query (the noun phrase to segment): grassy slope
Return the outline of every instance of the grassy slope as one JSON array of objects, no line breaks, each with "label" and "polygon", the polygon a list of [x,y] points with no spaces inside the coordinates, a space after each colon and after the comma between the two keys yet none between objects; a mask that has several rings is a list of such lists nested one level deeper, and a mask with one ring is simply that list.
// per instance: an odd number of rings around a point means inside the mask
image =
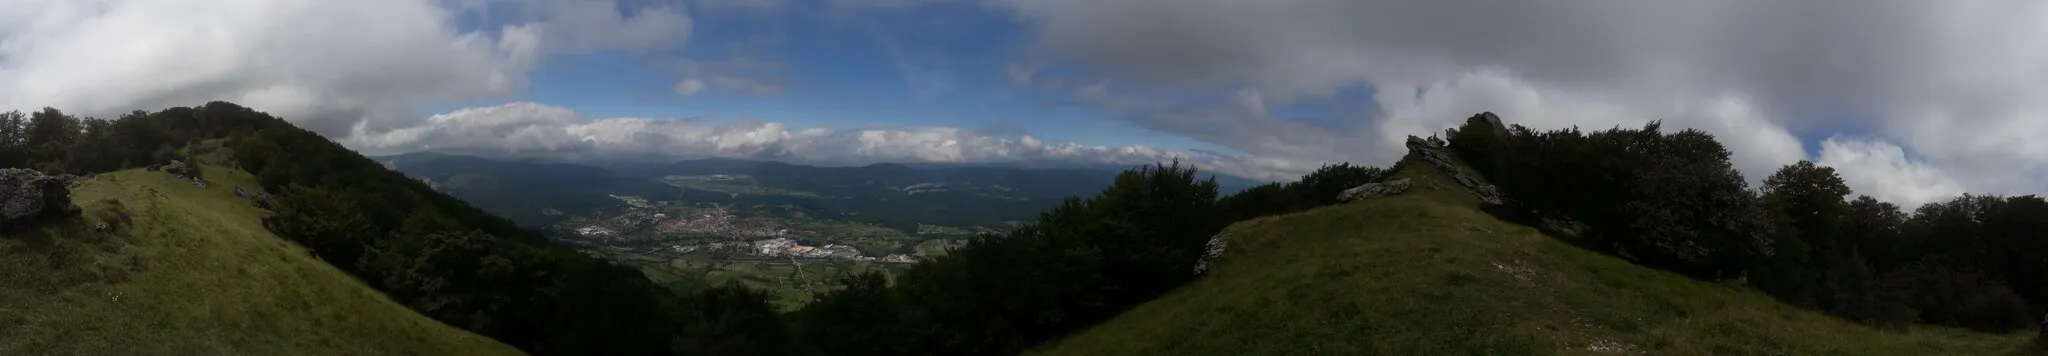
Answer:
[{"label": "grassy slope", "polygon": [[1399,175],[1418,179],[1418,188],[1404,195],[1243,222],[1232,226],[1229,251],[1212,274],[1083,332],[1041,347],[1035,353],[1065,355],[1452,355],[1456,354],[1843,355],[1992,355],[2041,354],[2029,334],[1991,335],[1946,328],[1918,327],[1901,331],[1882,331],[1785,305],[1743,287],[1696,281],[1571,246],[1524,227],[1497,220],[1475,209],[1477,202],[1431,172],[1409,170]]},{"label": "grassy slope", "polygon": [[[427,355],[520,354],[519,350],[416,314],[341,271],[308,255],[301,247],[270,234],[258,225],[259,209],[233,195],[234,186],[256,187],[251,175],[227,167],[207,166],[205,171],[213,186],[203,190],[163,173],[129,170],[96,176],[73,191],[73,199],[87,211],[82,219],[49,225],[24,237],[0,238],[0,355],[78,354],[83,355],[177,354],[344,355]],[[117,208],[131,213],[133,223],[107,234],[85,227]],[[150,194],[151,189],[166,195],[161,198]]]}]

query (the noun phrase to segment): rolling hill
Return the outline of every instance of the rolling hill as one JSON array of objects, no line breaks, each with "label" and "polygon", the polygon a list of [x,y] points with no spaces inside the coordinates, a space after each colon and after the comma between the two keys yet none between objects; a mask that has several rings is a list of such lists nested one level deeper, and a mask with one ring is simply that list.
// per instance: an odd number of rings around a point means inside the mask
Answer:
[{"label": "rolling hill", "polygon": [[[206,166],[202,173],[212,186],[204,189],[170,174],[134,169],[105,173],[78,182],[72,192],[73,201],[85,210],[78,218],[44,224],[22,236],[0,238],[0,355],[264,354],[274,355],[521,355],[515,348],[420,315],[310,254],[303,247],[265,231],[258,221],[263,211],[234,194],[235,187],[257,187],[252,175],[226,166]],[[104,231],[96,223],[111,223]]]},{"label": "rolling hill", "polygon": [[2004,355],[2041,354],[2030,333],[1995,335],[1950,328],[1914,326],[1901,330],[1879,330],[1781,303],[1746,286],[1703,282],[1573,246],[1526,227],[1502,221],[1478,210],[1476,200],[1427,165],[1411,165],[1394,176],[1413,179],[1416,187],[1404,194],[1240,222],[1227,229],[1229,248],[1207,276],[1090,328],[1036,348],[1030,353],[1048,355],[1535,355],[1546,354],[1757,355]]},{"label": "rolling hill", "polygon": [[[874,164],[862,166],[811,166],[780,162],[731,159],[698,159],[659,164],[617,163],[600,166],[529,159],[504,159],[436,153],[413,153],[373,158],[394,170],[429,182],[441,191],[528,227],[546,228],[571,215],[588,215],[619,206],[616,196],[639,196],[647,199],[746,206],[792,207],[810,216],[879,224],[914,233],[921,224],[960,226],[1006,227],[1009,221],[1026,220],[1059,204],[1062,198],[1091,195],[1108,185],[1124,167],[1022,167],[968,164]],[[1219,185],[1228,193],[1262,183],[1216,174]]]}]

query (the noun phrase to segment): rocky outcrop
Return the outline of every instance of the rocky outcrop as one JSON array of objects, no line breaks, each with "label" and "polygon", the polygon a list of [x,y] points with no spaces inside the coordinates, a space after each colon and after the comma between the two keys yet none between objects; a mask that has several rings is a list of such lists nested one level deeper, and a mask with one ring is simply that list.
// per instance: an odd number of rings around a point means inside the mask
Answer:
[{"label": "rocky outcrop", "polygon": [[280,219],[275,216],[266,216],[259,219],[260,225],[266,230],[278,236],[285,236]]},{"label": "rocky outcrop", "polygon": [[1482,205],[1491,206],[1503,204],[1498,188],[1486,183],[1459,167],[1452,158],[1452,154],[1446,149],[1443,142],[1435,138],[1424,139],[1416,136],[1409,136],[1406,145],[1409,150],[1409,156],[1415,161],[1432,166],[1476,196],[1481,201]]},{"label": "rocky outcrop", "polygon": [[1567,239],[1575,239],[1579,237],[1581,232],[1577,222],[1568,218],[1552,217],[1545,217],[1539,218],[1538,230],[1550,235]]},{"label": "rocky outcrop", "polygon": [[184,177],[190,175],[190,170],[184,162],[177,160],[171,160],[165,163],[149,165],[145,167],[146,170],[154,172],[159,171],[172,174],[177,176]]},{"label": "rocky outcrop", "polygon": [[267,209],[274,209],[273,195],[269,194],[260,188],[252,189],[246,189],[242,187],[235,187],[234,190],[235,195],[251,202],[260,208]]},{"label": "rocky outcrop", "polygon": [[71,202],[68,184],[76,178],[61,176],[50,176],[34,170],[22,169],[0,169],[0,233],[10,234],[24,230],[32,224],[47,218],[75,215],[81,210]]},{"label": "rocky outcrop", "polygon": [[1211,237],[1207,243],[1203,253],[1194,266],[1193,274],[1198,276],[1206,274],[1211,265],[1217,262],[1223,254],[1227,248],[1229,236],[1227,232],[1220,232]]},{"label": "rocky outcrop", "polygon": [[1410,187],[1411,183],[1410,179],[1403,178],[1382,182],[1370,183],[1342,191],[1337,198],[1341,201],[1347,202],[1395,195],[1407,191]]},{"label": "rocky outcrop", "polygon": [[159,170],[175,175],[182,176],[188,176],[190,172],[186,164],[181,161],[176,160],[172,160],[160,167]]},{"label": "rocky outcrop", "polygon": [[1510,133],[1507,127],[1498,116],[1490,112],[1483,112],[1467,119],[1467,125],[1482,124],[1487,127],[1495,133],[1497,137],[1508,137]]}]

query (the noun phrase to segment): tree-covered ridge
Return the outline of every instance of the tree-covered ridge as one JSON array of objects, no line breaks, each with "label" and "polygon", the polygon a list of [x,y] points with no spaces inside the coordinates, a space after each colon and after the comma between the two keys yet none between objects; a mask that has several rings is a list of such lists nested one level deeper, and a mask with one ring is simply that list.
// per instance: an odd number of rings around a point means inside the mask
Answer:
[{"label": "tree-covered ridge", "polygon": [[[721,323],[733,320],[698,317],[702,308],[723,308],[713,314],[774,316],[770,308],[717,302],[721,288],[698,295],[676,296],[649,283],[638,271],[547,244],[541,237],[382,167],[375,162],[325,138],[268,115],[229,103],[215,102],[205,106],[130,113],[117,120],[79,119],[49,108],[31,115],[0,115],[0,167],[28,166],[48,171],[88,174],[194,157],[189,147],[224,147],[216,155],[255,175],[265,191],[276,193],[267,226],[416,311],[440,321],[491,337],[536,354],[697,354],[689,340],[730,338],[686,335],[690,333],[733,333]],[[762,340],[755,346],[780,345],[779,340]]]},{"label": "tree-covered ridge", "polygon": [[1896,205],[1865,196],[1855,197],[1834,169],[1802,160],[1770,174],[1756,190],[1747,189],[1743,176],[1728,164],[1728,151],[1707,134],[1693,129],[1667,134],[1654,122],[1640,129],[1616,128],[1591,133],[1573,129],[1537,131],[1519,126],[1501,127],[1485,113],[1446,134],[1453,150],[1509,195],[1508,203],[1496,211],[1509,219],[1544,228],[1581,246],[1703,279],[1740,279],[1788,303],[1820,310],[1848,319],[1884,326],[1918,322],[2000,332],[2030,327],[2048,307],[2048,223],[2048,202],[2035,195],[2011,196],[1968,195],[1919,207],[1909,214]]},{"label": "tree-covered ridge", "polygon": [[[638,271],[571,251],[395,172],[314,133],[235,104],[217,102],[198,107],[132,113],[117,120],[78,119],[52,109],[0,117],[0,166],[86,174],[193,157],[192,147],[224,147],[212,153],[257,176],[264,189],[277,195],[267,226],[420,313],[538,354],[747,354],[912,355],[1013,354],[1108,318],[1193,280],[1193,266],[1211,237],[1233,222],[1335,203],[1339,192],[1389,175],[1374,167],[1332,165],[1292,183],[1267,185],[1222,197],[1215,182],[1178,163],[1129,170],[1091,197],[1066,199],[1021,229],[983,238],[896,275],[844,275],[842,288],[822,293],[805,309],[778,317],[760,293],[731,285],[678,296],[653,285]],[[1447,134],[1451,150],[1506,194],[1506,203],[1488,210],[1592,249],[1702,279],[1743,279],[1784,300],[1875,323],[1923,322],[2002,331],[2023,327],[2048,302],[2048,278],[2032,272],[2048,269],[2048,203],[2037,197],[1968,196],[1919,208],[1912,215],[1868,197],[1852,200],[1832,170],[1808,164],[1790,165],[1751,191],[1714,137],[1692,130],[1666,134],[1655,123],[1639,129],[1537,131],[1476,120]]]},{"label": "tree-covered ridge", "polygon": [[[395,172],[332,141],[268,115],[222,101],[201,106],[132,113],[115,120],[72,117],[54,109],[0,117],[0,166],[86,174],[194,158],[205,149],[256,176],[265,191],[275,194],[265,225],[420,313],[539,354],[862,354],[872,350],[900,350],[909,354],[1006,354],[1089,324],[1185,282],[1204,241],[1233,218],[1303,209],[1306,205],[1266,198],[1259,205],[1218,198],[1216,183],[1179,164],[1126,171],[1092,199],[1068,199],[1027,228],[981,239],[948,257],[920,264],[888,286],[881,275],[848,276],[848,288],[820,296],[820,307],[778,318],[761,293],[730,285],[678,297],[651,284],[638,271],[547,244],[544,238]],[[1291,198],[1364,181],[1277,185],[1261,190]],[[1317,174],[1348,179],[1377,176],[1362,167],[1340,166]],[[863,343],[834,330],[854,330],[876,336]],[[832,309],[863,305],[836,315]],[[876,316],[847,319],[834,315]]]},{"label": "tree-covered ridge", "polygon": [[1235,220],[1296,211],[1333,201],[1338,191],[1380,178],[1380,169],[1345,165],[1325,167],[1299,182],[1264,186],[1219,199],[1214,181],[1196,179],[1196,170],[1176,163],[1126,171],[1108,188],[1089,198],[1074,198],[1040,216],[1032,225],[998,236],[989,236],[914,267],[886,286],[879,274],[847,276],[842,289],[821,294],[816,301],[790,316],[797,337],[815,352],[834,355],[951,355],[1014,354],[1038,344],[1097,323],[1192,280],[1194,265],[1210,238]]}]

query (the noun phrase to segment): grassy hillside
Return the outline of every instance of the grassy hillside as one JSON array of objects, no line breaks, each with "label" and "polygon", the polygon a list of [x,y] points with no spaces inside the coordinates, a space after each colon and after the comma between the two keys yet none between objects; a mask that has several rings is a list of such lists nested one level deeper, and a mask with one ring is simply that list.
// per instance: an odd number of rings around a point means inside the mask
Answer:
[{"label": "grassy hillside", "polygon": [[1395,175],[1417,179],[1417,189],[1399,196],[1247,221],[1231,226],[1229,251],[1210,275],[1080,333],[1037,348],[1033,353],[1051,355],[1446,355],[1483,354],[1818,355],[2002,355],[2041,354],[2030,334],[1994,335],[1927,326],[1886,332],[1782,304],[1747,287],[1701,282],[1568,245],[1528,228],[1498,220],[1477,210],[1475,200],[1433,173],[1410,169]]},{"label": "grassy hillside", "polygon": [[[97,175],[73,190],[73,200],[85,210],[83,218],[48,225],[23,237],[0,238],[0,355],[246,354],[255,355],[434,355],[519,354],[519,350],[416,314],[339,270],[312,257],[299,246],[270,234],[259,225],[260,209],[232,194],[235,187],[257,187],[250,174],[220,166],[205,166],[209,190],[166,174],[135,169]],[[103,233],[91,227],[94,222],[118,220],[116,212],[125,212],[130,221]]]}]

